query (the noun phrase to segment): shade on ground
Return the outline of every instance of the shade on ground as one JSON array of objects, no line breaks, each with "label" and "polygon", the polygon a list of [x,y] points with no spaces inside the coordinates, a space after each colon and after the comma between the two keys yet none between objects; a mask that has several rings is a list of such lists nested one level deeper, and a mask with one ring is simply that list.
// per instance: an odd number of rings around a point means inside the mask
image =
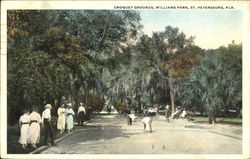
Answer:
[{"label": "shade on ground", "polygon": [[98,116],[93,122],[89,124],[89,127],[84,130],[76,132],[59,143],[56,147],[51,147],[43,152],[41,153],[58,154],[160,154],[158,153],[168,154],[241,154],[241,139],[231,136],[225,135],[221,133],[213,133],[213,128],[195,129],[197,128],[186,128],[195,124],[183,120],[171,121],[169,124],[160,118],[155,117],[153,120],[153,133],[145,133],[142,129],[142,125],[138,121],[131,126],[126,126],[126,117],[115,116]]}]

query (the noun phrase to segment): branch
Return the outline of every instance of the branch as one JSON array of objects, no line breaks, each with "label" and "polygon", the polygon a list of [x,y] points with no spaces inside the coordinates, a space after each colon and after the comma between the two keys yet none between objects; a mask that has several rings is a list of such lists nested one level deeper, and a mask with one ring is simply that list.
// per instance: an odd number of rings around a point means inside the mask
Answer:
[{"label": "branch", "polygon": [[152,64],[153,64],[157,71],[160,75],[162,77],[167,79],[167,76],[164,76],[162,72],[160,71],[159,67],[155,64],[153,60],[151,60]]}]

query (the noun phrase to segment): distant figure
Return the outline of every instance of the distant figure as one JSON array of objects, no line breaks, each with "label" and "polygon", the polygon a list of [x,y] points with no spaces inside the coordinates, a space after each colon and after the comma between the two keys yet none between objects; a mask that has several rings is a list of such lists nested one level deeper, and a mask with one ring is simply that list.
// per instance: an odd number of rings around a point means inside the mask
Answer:
[{"label": "distant figure", "polygon": [[69,104],[67,104],[66,112],[67,116],[66,120],[68,133],[70,133],[72,130],[74,126],[74,119],[73,121],[74,118],[73,117],[75,114],[72,108],[72,106],[70,102]]},{"label": "distant figure", "polygon": [[36,144],[39,143],[40,139],[40,125],[42,121],[41,117],[39,113],[37,113],[38,109],[37,107],[33,107],[32,109],[32,113],[29,115],[30,119],[29,137],[29,143],[30,143],[32,147],[36,148]]},{"label": "distant figure", "polygon": [[52,146],[55,146],[54,141],[54,135],[53,128],[51,122],[51,111],[52,107],[51,104],[46,104],[45,107],[45,109],[42,114],[42,124],[44,125],[45,129],[45,145],[48,145],[48,140],[49,138],[47,137],[50,137],[50,142]]},{"label": "distant figure", "polygon": [[133,114],[128,114],[127,118],[128,122],[128,125],[132,125],[132,123],[134,120],[135,118],[136,120],[136,116]]},{"label": "distant figure", "polygon": [[151,134],[152,130],[152,119],[149,117],[144,117],[141,121],[141,122],[144,126],[144,131],[145,131],[149,130]]},{"label": "distant figure", "polygon": [[78,126],[81,126],[79,125],[83,126],[84,118],[84,117],[86,114],[86,110],[84,106],[83,107],[83,103],[80,103],[80,105],[78,109],[77,116],[78,122]]},{"label": "distant figure", "polygon": [[109,105],[107,106],[108,112],[108,114],[111,114],[111,106]]},{"label": "distant figure", "polygon": [[23,115],[20,117],[19,122],[20,130],[20,134],[19,143],[23,145],[21,146],[25,149],[27,146],[28,139],[29,135],[29,130],[30,118],[28,114],[29,112],[26,108],[23,112]]},{"label": "distant figure", "polygon": [[177,109],[173,114],[171,114],[172,119],[179,119],[181,114],[181,109]]},{"label": "distant figure", "polygon": [[65,120],[66,120],[65,113],[66,113],[65,110],[65,106],[63,103],[60,108],[59,106],[57,113],[58,114],[57,129],[59,129],[61,134],[62,133],[63,133],[65,129],[65,123],[66,125]]},{"label": "distant figure", "polygon": [[180,118],[185,118],[187,114],[185,110],[183,110],[180,116],[182,117]]},{"label": "distant figure", "polygon": [[165,112],[165,116],[167,120],[167,122],[169,122],[169,118],[171,114],[170,110],[170,106],[168,105],[164,108],[166,109]]}]

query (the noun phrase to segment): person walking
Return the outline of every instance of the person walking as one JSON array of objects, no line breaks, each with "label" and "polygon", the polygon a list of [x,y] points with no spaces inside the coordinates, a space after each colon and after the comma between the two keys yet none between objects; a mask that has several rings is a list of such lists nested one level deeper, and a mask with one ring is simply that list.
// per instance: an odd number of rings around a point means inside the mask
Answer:
[{"label": "person walking", "polygon": [[29,137],[29,143],[30,143],[32,147],[36,148],[36,144],[39,143],[40,139],[40,123],[42,122],[41,117],[39,113],[36,112],[38,111],[37,107],[32,107],[32,113],[29,115],[30,119]]},{"label": "person walking", "polygon": [[141,122],[144,126],[144,131],[145,131],[149,130],[151,134],[152,130],[152,119],[149,117],[147,116],[145,117],[141,120]]},{"label": "person walking", "polygon": [[50,137],[50,142],[52,146],[55,146],[54,139],[54,135],[53,128],[51,122],[51,111],[52,107],[51,104],[46,104],[45,107],[45,109],[42,114],[42,124],[44,125],[45,129],[45,145],[48,145],[48,142],[49,138],[47,137]]},{"label": "person walking", "polygon": [[25,149],[27,146],[28,139],[29,135],[29,130],[30,118],[28,114],[29,112],[26,108],[23,112],[23,115],[20,117],[19,122],[20,130],[20,134],[19,143],[23,145],[21,146]]},{"label": "person walking", "polygon": [[66,121],[65,113],[66,113],[65,109],[65,105],[63,103],[60,108],[59,106],[57,113],[58,115],[57,125],[57,129],[60,130],[60,133],[63,133],[65,129],[65,123],[66,125],[65,119]]},{"label": "person walking", "polygon": [[80,105],[78,109],[77,115],[78,121],[78,126],[81,126],[79,125],[83,126],[84,119],[85,113],[86,115],[86,110],[84,106],[83,107],[83,103],[80,103]]},{"label": "person walking", "polygon": [[67,106],[66,111],[67,116],[66,121],[68,133],[70,133],[72,130],[74,126],[74,122],[73,117],[75,114],[72,108],[72,106],[70,102]]}]

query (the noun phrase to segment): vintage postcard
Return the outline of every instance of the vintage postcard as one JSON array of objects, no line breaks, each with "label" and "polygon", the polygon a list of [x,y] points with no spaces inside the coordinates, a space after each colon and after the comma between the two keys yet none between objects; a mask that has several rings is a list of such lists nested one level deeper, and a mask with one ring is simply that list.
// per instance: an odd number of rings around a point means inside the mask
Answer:
[{"label": "vintage postcard", "polygon": [[1,158],[158,158],[216,158],[246,159],[250,157],[250,111],[249,107],[250,85],[249,43],[250,27],[250,3],[246,1],[92,1],[15,1],[7,0],[1,2]]}]

